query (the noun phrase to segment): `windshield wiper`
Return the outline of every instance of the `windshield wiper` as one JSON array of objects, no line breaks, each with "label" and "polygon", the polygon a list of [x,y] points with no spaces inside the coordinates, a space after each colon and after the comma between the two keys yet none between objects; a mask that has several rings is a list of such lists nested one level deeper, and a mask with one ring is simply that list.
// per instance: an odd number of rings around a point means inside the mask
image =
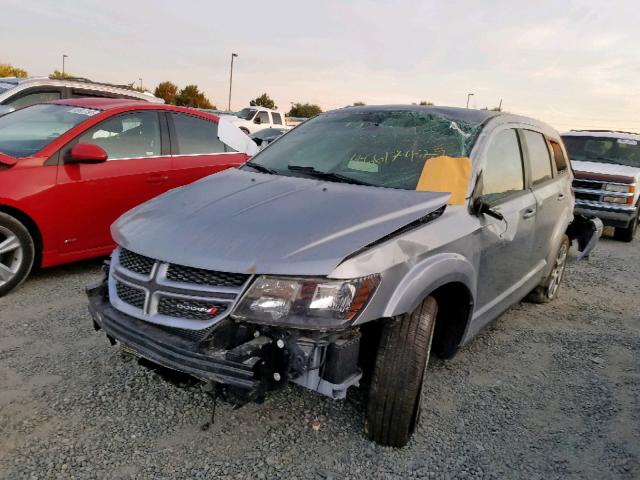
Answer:
[{"label": "windshield wiper", "polygon": [[272,169],[251,161],[248,161],[243,165],[251,167],[260,172],[270,174],[277,174],[278,172]]},{"label": "windshield wiper", "polygon": [[373,184],[356,179],[333,172],[326,172],[318,170],[311,166],[289,165],[288,168],[291,171],[300,171],[312,177],[324,180],[333,181],[343,183],[348,183],[367,186],[375,186]]}]

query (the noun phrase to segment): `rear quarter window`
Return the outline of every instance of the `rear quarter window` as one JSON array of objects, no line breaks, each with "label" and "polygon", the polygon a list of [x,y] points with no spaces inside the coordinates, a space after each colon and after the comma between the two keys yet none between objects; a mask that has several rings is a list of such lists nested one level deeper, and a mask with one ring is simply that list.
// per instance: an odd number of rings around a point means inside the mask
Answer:
[{"label": "rear quarter window", "polygon": [[568,162],[563,150],[560,144],[550,139],[550,145],[552,150],[553,158],[556,167],[557,173],[562,173],[568,170]]}]

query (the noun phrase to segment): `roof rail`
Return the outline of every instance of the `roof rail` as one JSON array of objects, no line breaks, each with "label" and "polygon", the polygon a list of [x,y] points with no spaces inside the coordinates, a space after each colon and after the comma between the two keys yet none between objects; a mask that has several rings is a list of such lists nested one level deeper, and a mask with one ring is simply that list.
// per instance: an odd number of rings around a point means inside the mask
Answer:
[{"label": "roof rail", "polygon": [[52,76],[47,77],[53,80],[63,80],[74,81],[84,83],[88,83],[98,85],[107,86],[124,89],[134,91],[138,91],[129,85],[125,85],[113,84],[110,83],[93,81],[87,78],[81,77],[74,77],[56,78]]}]

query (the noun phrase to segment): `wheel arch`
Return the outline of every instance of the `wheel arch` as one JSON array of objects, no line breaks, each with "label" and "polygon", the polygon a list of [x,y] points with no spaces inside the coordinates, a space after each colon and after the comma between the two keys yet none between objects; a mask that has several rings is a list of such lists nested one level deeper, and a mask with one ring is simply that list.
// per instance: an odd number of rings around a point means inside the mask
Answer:
[{"label": "wheel arch", "polygon": [[17,208],[4,204],[0,204],[0,212],[11,216],[21,222],[29,232],[34,242],[35,251],[34,266],[39,268],[42,264],[43,242],[42,234],[36,222],[25,212]]}]

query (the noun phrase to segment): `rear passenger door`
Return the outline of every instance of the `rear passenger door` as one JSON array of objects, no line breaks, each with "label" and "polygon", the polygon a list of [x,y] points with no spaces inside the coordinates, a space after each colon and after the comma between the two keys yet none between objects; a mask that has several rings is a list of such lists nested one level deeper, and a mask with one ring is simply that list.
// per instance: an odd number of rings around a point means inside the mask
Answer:
[{"label": "rear passenger door", "polygon": [[173,188],[185,185],[209,175],[239,164],[243,162],[246,156],[237,152],[218,139],[218,123],[212,120],[177,112],[169,112],[167,115],[169,127],[171,134],[171,150],[172,154],[171,163],[172,173],[171,180]]},{"label": "rear passenger door", "polygon": [[[536,200],[536,210],[537,208],[534,252],[537,258],[546,261],[559,243],[559,235],[563,234],[567,226],[561,220],[571,208],[571,186],[566,177],[568,173],[566,163],[564,161],[564,172],[558,172],[552,160],[551,147],[546,137],[538,131],[525,129],[521,131],[523,143],[525,147],[525,156],[530,170],[531,188]],[[559,153],[563,154],[561,148]]]}]

